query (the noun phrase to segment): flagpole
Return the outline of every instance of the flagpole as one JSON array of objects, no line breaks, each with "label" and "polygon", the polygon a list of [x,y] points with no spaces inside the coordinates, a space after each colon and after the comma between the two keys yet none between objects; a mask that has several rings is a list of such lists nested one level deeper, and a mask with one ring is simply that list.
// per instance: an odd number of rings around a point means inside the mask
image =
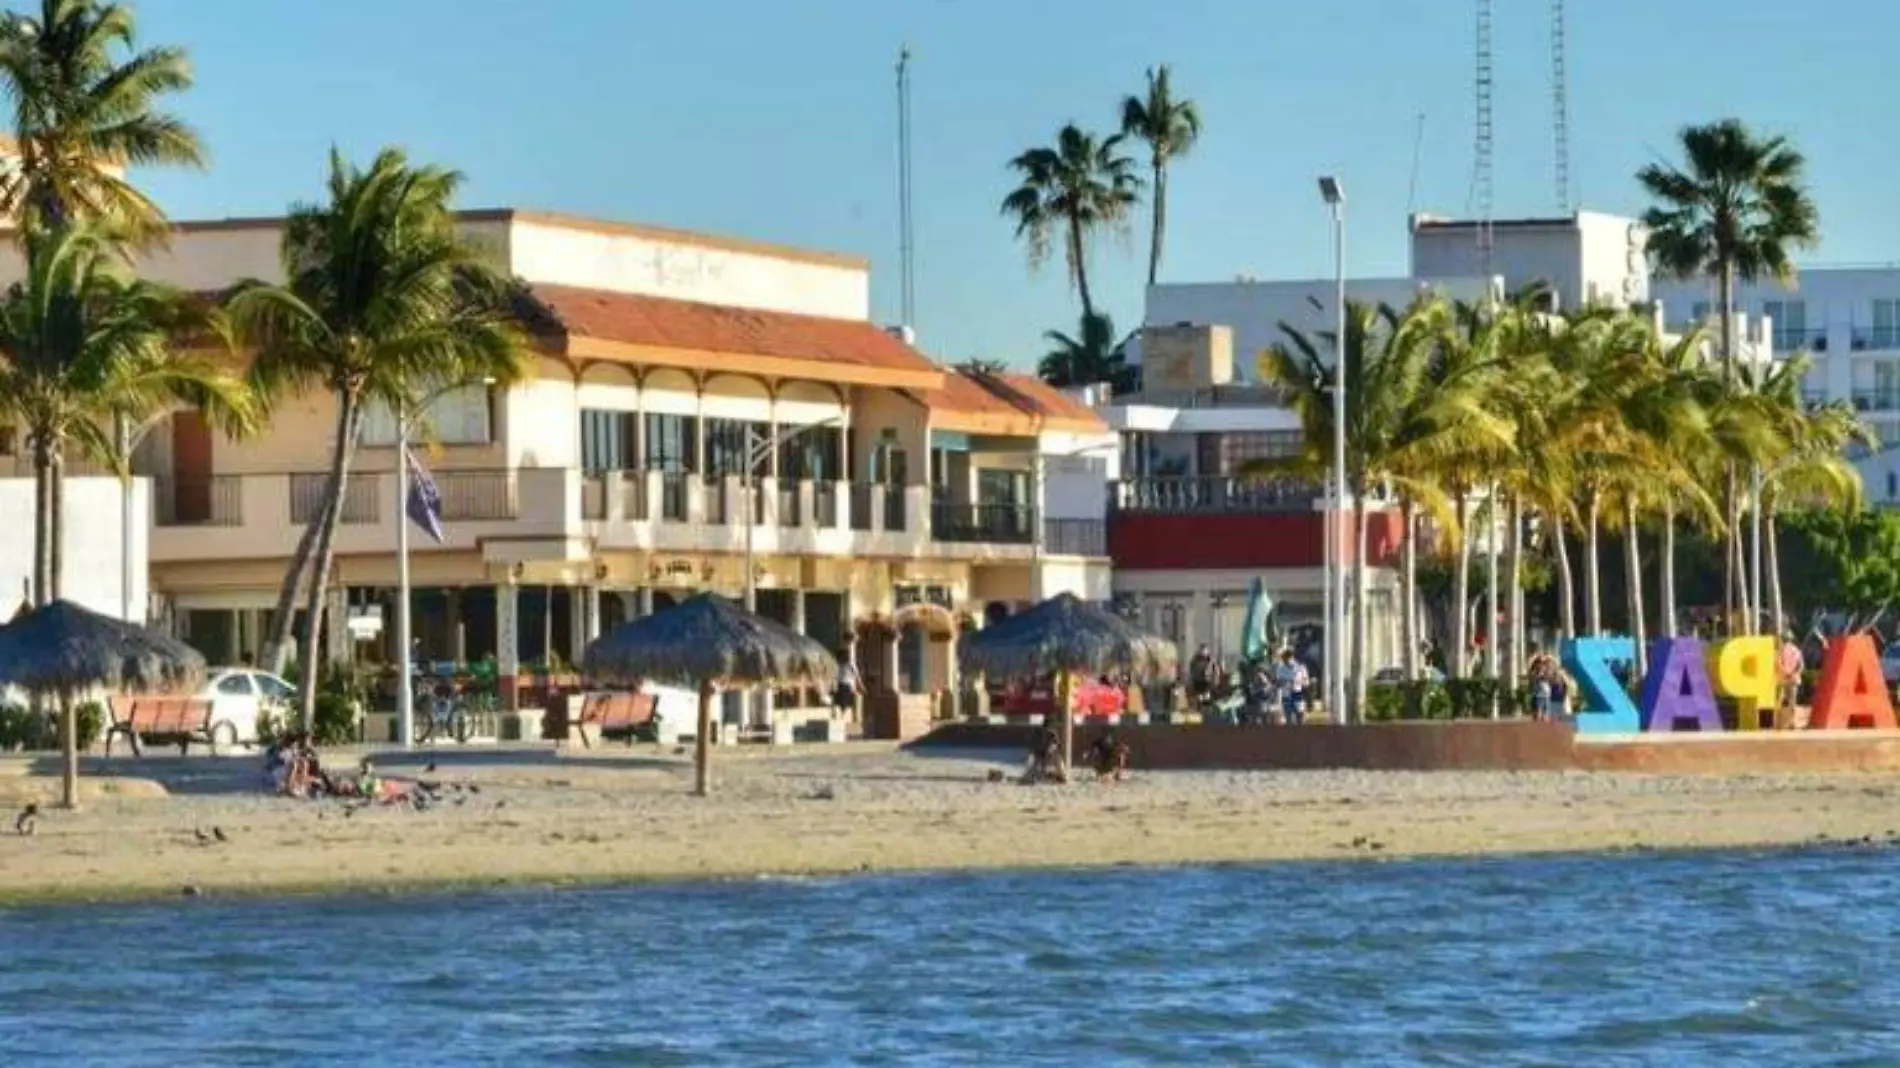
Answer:
[{"label": "flagpole", "polygon": [[396,712],[398,744],[405,750],[413,747],[413,666],[411,658],[411,585],[409,561],[409,521],[407,513],[409,490],[409,422],[406,407],[399,401],[396,410],[397,441],[395,506],[396,546],[398,589],[396,612],[396,638],[399,660]]}]

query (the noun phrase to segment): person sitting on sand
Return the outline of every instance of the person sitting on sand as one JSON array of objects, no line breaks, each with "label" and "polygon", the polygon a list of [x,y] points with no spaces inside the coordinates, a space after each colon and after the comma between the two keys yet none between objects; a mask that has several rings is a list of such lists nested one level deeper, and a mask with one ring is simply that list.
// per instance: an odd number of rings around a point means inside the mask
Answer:
[{"label": "person sitting on sand", "polygon": [[1096,772],[1098,781],[1123,781],[1129,762],[1129,747],[1111,729],[1090,746],[1088,753],[1089,762]]},{"label": "person sitting on sand", "polygon": [[1022,779],[1026,785],[1045,781],[1061,783],[1067,781],[1066,769],[1062,765],[1059,736],[1052,722],[1045,722],[1044,726],[1039,729],[1032,744],[1029,762]]}]

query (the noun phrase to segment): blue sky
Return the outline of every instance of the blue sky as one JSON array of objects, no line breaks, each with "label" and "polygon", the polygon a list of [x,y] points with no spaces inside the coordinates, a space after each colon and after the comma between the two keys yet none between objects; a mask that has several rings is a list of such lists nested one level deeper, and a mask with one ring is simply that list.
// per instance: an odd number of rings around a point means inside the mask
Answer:
[{"label": "blue sky", "polygon": [[[1342,175],[1350,200],[1349,271],[1402,273],[1415,116],[1426,114],[1417,207],[1462,214],[1471,177],[1472,4],[1464,0],[567,0],[136,0],[144,42],[187,46],[200,81],[177,107],[203,134],[214,158],[208,172],[141,176],[175,218],[271,213],[318,193],[330,144],[363,159],[388,142],[467,173],[467,206],[529,206],[861,253],[872,258],[874,314],[897,318],[894,62],[900,43],[912,45],[920,342],[937,357],[1034,362],[1045,328],[1073,329],[1077,308],[1058,261],[1032,274],[996,206],[1010,186],[1005,160],[1072,120],[1106,128],[1150,64],[1172,63],[1179,89],[1201,102],[1207,126],[1202,145],[1172,173],[1166,280],[1307,277],[1331,273],[1326,224],[1312,181],[1322,171]],[[1573,181],[1585,206],[1632,213],[1643,206],[1630,175],[1642,163],[1668,153],[1677,126],[1731,114],[1795,139],[1809,155],[1825,238],[1810,261],[1900,261],[1893,43],[1900,40],[1900,4],[1847,0],[1798,5],[1747,0],[1571,0],[1569,35]],[[1496,214],[1546,214],[1554,205],[1548,87],[1549,39],[1545,0],[1501,0],[1497,20]],[[1139,323],[1146,214],[1126,241],[1104,240],[1093,254],[1096,297],[1125,329]]]}]

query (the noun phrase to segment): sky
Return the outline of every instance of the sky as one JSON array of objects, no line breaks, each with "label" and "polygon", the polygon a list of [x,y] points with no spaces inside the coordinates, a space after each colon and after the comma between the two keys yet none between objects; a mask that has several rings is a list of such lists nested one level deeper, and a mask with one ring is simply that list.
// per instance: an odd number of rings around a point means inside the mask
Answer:
[{"label": "sky", "polygon": [[[1202,107],[1202,142],[1172,170],[1163,282],[1328,277],[1332,246],[1314,177],[1336,173],[1347,189],[1347,270],[1354,275],[1404,274],[1407,208],[1459,215],[1469,207],[1473,153],[1472,0],[370,0],[134,0],[142,43],[186,47],[199,82],[174,104],[211,149],[205,172],[150,171],[136,177],[175,219],[271,214],[319,194],[331,145],[362,161],[387,144],[465,172],[464,207],[532,207],[860,254],[872,260],[872,316],[898,319],[895,62],[900,45],[911,49],[918,343],[936,358],[1034,365],[1050,328],[1074,333],[1078,306],[1058,258],[1033,271],[997,204],[1013,185],[1006,161],[1073,121],[1106,131],[1150,65],[1171,64],[1177,89]],[[1900,39],[1900,5],[1874,0],[1571,0],[1568,33],[1572,183],[1578,203],[1597,210],[1636,214],[1645,204],[1631,176],[1641,164],[1671,157],[1678,127],[1731,115],[1791,139],[1808,154],[1824,239],[1807,262],[1900,261],[1893,42]],[[1550,214],[1556,207],[1550,107],[1550,30],[1546,0],[1498,0],[1496,22],[1495,217]],[[1090,257],[1096,301],[1126,330],[1140,323],[1148,225],[1145,207],[1124,239],[1105,235]]]}]

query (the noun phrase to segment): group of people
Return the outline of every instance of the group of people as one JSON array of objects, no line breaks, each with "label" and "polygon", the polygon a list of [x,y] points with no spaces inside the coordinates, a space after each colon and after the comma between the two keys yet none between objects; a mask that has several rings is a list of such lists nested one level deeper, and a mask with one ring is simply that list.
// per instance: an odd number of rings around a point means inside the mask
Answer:
[{"label": "group of people", "polygon": [[1276,657],[1263,656],[1242,662],[1234,674],[1205,645],[1200,646],[1188,665],[1187,679],[1188,695],[1192,706],[1206,713],[1223,714],[1238,696],[1237,717],[1241,723],[1269,723],[1277,721],[1293,725],[1303,723],[1310,699],[1312,674],[1291,648],[1282,649]]},{"label": "group of people", "polygon": [[[1038,731],[1032,743],[1028,764],[1021,779],[1024,784],[1049,783],[1067,783],[1068,769],[1062,758],[1060,735],[1056,723],[1046,722]],[[1096,773],[1097,781],[1122,781],[1125,777],[1130,763],[1130,747],[1111,729],[1098,738],[1086,750],[1083,759]]]},{"label": "group of people", "polygon": [[362,760],[354,774],[333,773],[324,770],[310,732],[299,731],[280,735],[265,751],[265,773],[267,788],[280,795],[297,799],[340,798],[382,804],[408,803],[420,808],[429,804],[430,792],[423,783],[385,778],[378,773],[369,758]]}]

